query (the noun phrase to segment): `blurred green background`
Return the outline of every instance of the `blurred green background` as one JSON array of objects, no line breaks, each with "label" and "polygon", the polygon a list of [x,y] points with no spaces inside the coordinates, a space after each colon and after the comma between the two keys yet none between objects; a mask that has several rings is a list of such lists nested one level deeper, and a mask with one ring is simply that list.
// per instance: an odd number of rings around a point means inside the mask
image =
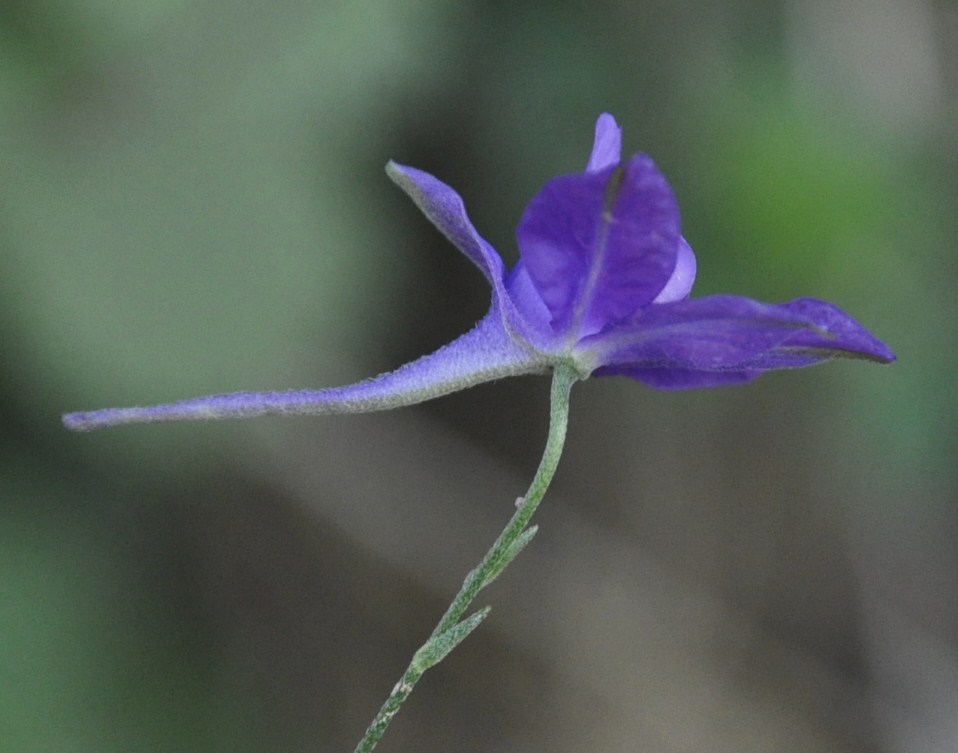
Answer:
[{"label": "blurred green background", "polygon": [[711,3],[221,0],[5,0],[0,14],[0,751],[349,751],[465,574],[495,536],[533,472],[545,433],[547,379],[508,380],[393,414],[132,428],[72,436],[59,426],[61,412],[235,390],[336,385],[387,370],[464,332],[488,307],[487,284],[427,223],[381,171],[389,157],[430,171],[459,189],[479,230],[514,262],[513,231],[526,202],[549,177],[583,168],[598,113],[612,111],[624,128],[626,152],[648,151],[670,179],[683,209],[684,232],[699,255],[698,294],[729,291],[778,302],[807,294],[836,301],[894,347],[901,361],[888,368],[853,362],[767,376],[752,385],[698,393],[657,394],[624,379],[593,380],[576,388],[569,444],[535,543],[482,600],[495,606],[483,628],[421,684],[381,745],[381,751],[933,752],[958,750],[958,496],[956,486],[958,6],[944,0],[880,0]]}]

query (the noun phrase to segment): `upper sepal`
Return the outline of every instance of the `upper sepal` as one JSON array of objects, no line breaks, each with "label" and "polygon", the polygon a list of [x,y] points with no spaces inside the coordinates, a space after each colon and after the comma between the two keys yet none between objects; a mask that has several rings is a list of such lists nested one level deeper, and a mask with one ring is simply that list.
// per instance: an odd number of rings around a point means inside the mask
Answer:
[{"label": "upper sepal", "polygon": [[529,204],[516,232],[521,256],[535,287],[552,316],[552,326],[557,333],[569,334],[577,339],[613,326],[656,299],[675,271],[680,234],[678,205],[670,186],[649,157],[639,154],[620,165],[598,171],[564,176],[551,180]]}]

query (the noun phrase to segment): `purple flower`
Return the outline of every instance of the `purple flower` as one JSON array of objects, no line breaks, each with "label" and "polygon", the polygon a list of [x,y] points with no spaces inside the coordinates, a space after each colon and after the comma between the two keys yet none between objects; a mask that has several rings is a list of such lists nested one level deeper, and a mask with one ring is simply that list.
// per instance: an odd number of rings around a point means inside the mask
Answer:
[{"label": "purple flower", "polygon": [[521,260],[508,272],[500,256],[471,224],[461,198],[453,189],[427,173],[391,162],[386,170],[438,229],[478,267],[493,288],[491,310],[470,332],[433,353],[383,375],[345,387],[333,389],[216,395],[163,405],[66,414],[65,426],[80,431],[125,423],[280,414],[314,414],[370,411],[411,404],[506,376],[547,372],[561,363],[574,369],[579,377],[625,375],[657,389],[692,389],[750,381],[768,370],[806,366],[836,357],[862,358],[887,363],[896,359],[891,350],[837,306],[807,297],[776,306],[733,295],[688,299],[696,273],[696,256],[681,234],[678,204],[669,185],[650,158],[642,153],[621,161],[621,131],[612,116],[604,113],[597,121],[593,149],[584,172],[551,179],[527,207],[516,232]]}]

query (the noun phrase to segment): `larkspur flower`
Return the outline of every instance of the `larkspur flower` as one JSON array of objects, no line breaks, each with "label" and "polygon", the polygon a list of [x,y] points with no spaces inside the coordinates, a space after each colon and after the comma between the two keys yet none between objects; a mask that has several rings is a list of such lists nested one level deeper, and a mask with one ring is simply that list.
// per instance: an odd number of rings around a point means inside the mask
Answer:
[{"label": "larkspur flower", "polygon": [[426,172],[390,162],[386,170],[436,227],[479,268],[492,287],[491,310],[471,331],[433,353],[380,376],[340,388],[274,392],[245,392],[209,396],[156,406],[108,409],[64,415],[65,426],[78,431],[129,423],[284,414],[316,414],[372,411],[412,404],[502,377],[547,372],[560,364],[573,368],[578,377],[625,375],[653,388],[669,390],[711,387],[749,381],[772,369],[801,367],[838,357],[862,358],[887,363],[896,359],[891,350],[839,307],[806,297],[777,305],[729,295],[689,299],[696,272],[696,256],[681,234],[678,204],[670,186],[649,157],[641,153],[621,160],[621,132],[612,115],[602,114],[596,123],[594,146],[584,172],[551,179],[526,208],[516,233],[521,260],[508,272],[500,256],[472,225],[458,193]]}]

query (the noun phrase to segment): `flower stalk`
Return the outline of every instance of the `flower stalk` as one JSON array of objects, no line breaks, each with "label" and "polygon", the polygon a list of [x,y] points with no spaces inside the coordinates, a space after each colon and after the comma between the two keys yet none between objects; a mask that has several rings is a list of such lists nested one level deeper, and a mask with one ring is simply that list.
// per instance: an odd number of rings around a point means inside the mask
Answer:
[{"label": "flower stalk", "polygon": [[554,369],[551,390],[550,421],[546,446],[534,478],[511,519],[478,565],[466,577],[460,590],[427,640],[415,653],[409,665],[357,745],[354,753],[368,753],[374,749],[396,714],[426,670],[440,662],[484,620],[491,608],[486,607],[463,619],[464,615],[480,591],[496,579],[534,537],[538,526],[528,526],[553,478],[561,456],[567,431],[570,389],[579,376],[570,365],[559,365]]}]

